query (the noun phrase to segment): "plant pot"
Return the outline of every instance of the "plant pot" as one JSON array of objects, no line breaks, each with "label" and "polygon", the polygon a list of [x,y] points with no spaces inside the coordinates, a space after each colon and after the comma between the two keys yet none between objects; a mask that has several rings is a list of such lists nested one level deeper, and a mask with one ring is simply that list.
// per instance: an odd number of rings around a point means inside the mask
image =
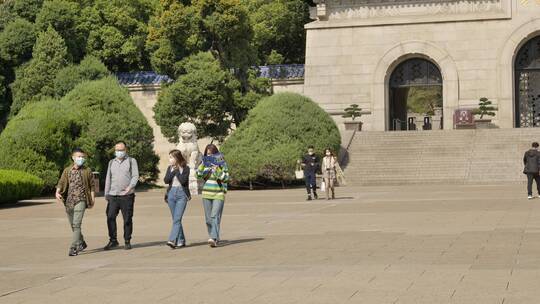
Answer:
[{"label": "plant pot", "polygon": [[475,124],[477,128],[478,129],[487,129],[492,128],[492,126],[491,119],[477,119],[475,120]]},{"label": "plant pot", "polygon": [[345,124],[345,130],[349,130],[352,131],[356,130],[357,131],[361,131],[363,122],[357,121],[347,121],[343,123]]}]

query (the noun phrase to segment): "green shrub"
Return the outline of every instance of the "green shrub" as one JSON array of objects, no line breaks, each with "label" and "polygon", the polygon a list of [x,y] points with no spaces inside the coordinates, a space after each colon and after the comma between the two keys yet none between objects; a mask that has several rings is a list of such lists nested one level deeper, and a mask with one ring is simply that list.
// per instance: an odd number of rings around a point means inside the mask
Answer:
[{"label": "green shrub", "polygon": [[157,177],[157,164],[160,158],[153,152],[153,132],[146,119],[133,102],[127,90],[121,87],[114,77],[107,77],[100,80],[82,83],[78,85],[62,99],[62,102],[71,113],[80,128],[80,134],[74,142],[75,146],[81,147],[88,152],[91,158],[89,163],[93,170],[99,171],[104,175],[107,169],[108,161],[114,156],[114,144],[119,140],[123,140],[128,144],[130,156],[137,158],[141,180],[147,182],[154,181]]},{"label": "green shrub", "polygon": [[110,73],[105,65],[95,57],[87,56],[81,61],[79,65],[70,65],[60,70],[56,76],[54,83],[55,97],[60,98],[64,96],[76,86],[76,85],[85,81],[100,79],[110,75]]},{"label": "green shrub", "polygon": [[339,152],[340,142],[340,133],[335,123],[329,115],[310,99],[301,95],[292,93],[281,93],[262,99],[255,108],[250,111],[247,118],[242,124],[225,142],[222,148],[230,168],[231,176],[234,183],[244,183],[259,180],[268,180],[274,182],[288,182],[294,180],[294,173],[296,162],[303,154],[309,145],[313,145],[317,151],[322,151],[327,147]]},{"label": "green shrub", "polygon": [[48,190],[55,186],[59,176],[59,171],[66,163],[66,159],[73,144],[73,138],[77,137],[78,128],[63,105],[57,100],[49,99],[38,103],[30,104],[24,107],[21,112],[8,123],[5,130],[0,134],[0,168],[14,169],[31,173],[43,179]]},{"label": "green shrub", "polygon": [[21,64],[31,58],[32,52],[32,48],[36,40],[36,36],[37,36],[34,25],[30,22],[22,18],[18,18],[8,24],[4,30],[0,34],[0,58],[11,65],[16,66]]},{"label": "green shrub", "polygon": [[33,175],[24,172],[13,170],[0,170],[0,204],[5,203],[14,203],[20,200],[27,199],[37,196],[40,194],[44,184],[43,180]]},{"label": "green shrub", "polygon": [[45,100],[25,106],[18,115],[11,119],[6,128],[0,135],[0,168],[16,169],[34,174],[43,179],[47,191],[52,190],[57,183],[61,170],[70,163],[70,152],[73,147],[82,147],[89,155],[89,166],[94,170],[105,173],[109,159],[113,156],[114,144],[119,140],[125,140],[130,147],[130,155],[138,159],[141,181],[151,181],[156,178],[158,157],[153,153],[153,137],[152,130],[141,113],[133,103],[126,89],[120,87],[114,78],[108,77],[101,80],[80,83],[61,100]]}]

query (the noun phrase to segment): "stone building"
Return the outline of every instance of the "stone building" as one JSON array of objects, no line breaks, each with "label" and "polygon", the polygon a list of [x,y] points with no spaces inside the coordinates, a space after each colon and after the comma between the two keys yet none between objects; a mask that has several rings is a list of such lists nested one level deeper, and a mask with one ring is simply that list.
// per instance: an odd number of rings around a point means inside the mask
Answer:
[{"label": "stone building", "polygon": [[540,126],[540,0],[318,0],[311,13],[314,21],[306,25],[307,35],[304,92],[340,121],[340,112],[350,104],[358,104],[365,114],[361,117],[364,130],[374,131],[402,130],[407,128],[405,121],[412,117],[420,120],[427,113],[411,113],[411,95],[419,89],[429,90],[426,106],[433,110],[428,115],[432,120],[433,128],[454,129],[453,116],[456,110],[475,108],[481,96],[490,99],[498,108],[492,122],[500,128],[514,128]]}]

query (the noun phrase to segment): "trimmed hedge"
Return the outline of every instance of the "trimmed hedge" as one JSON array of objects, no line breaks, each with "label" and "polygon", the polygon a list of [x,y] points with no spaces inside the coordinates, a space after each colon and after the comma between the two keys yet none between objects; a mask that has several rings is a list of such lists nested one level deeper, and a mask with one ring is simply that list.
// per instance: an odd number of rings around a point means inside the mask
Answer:
[{"label": "trimmed hedge", "polygon": [[0,204],[5,203],[14,203],[20,200],[27,199],[38,196],[42,191],[44,184],[43,180],[33,175],[24,172],[13,170],[0,170]]},{"label": "trimmed hedge", "polygon": [[319,155],[328,147],[337,152],[339,151],[341,140],[339,131],[334,121],[328,114],[309,98],[295,93],[279,93],[261,100],[257,106],[249,112],[248,117],[240,126],[225,142],[222,147],[230,169],[233,184],[242,184],[257,181],[282,183],[295,181],[294,172],[297,162],[306,151],[308,146],[313,145]]}]

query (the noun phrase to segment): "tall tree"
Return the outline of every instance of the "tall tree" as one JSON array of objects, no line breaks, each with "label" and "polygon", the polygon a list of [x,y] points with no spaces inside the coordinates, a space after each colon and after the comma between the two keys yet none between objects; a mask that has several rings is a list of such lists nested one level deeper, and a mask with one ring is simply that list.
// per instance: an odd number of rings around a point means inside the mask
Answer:
[{"label": "tall tree", "polygon": [[39,30],[44,31],[50,26],[51,26],[61,35],[65,42],[69,53],[73,61],[77,62],[81,60],[84,54],[84,45],[85,47],[87,33],[81,28],[81,19],[80,15],[81,7],[77,2],[66,0],[46,0],[36,18],[36,25]]},{"label": "tall tree", "polygon": [[81,12],[82,19],[80,29],[88,33],[88,39],[86,45],[86,54],[95,56],[99,59],[112,71],[125,71],[145,69],[149,67],[149,57],[145,49],[145,43],[148,31],[147,25],[156,8],[156,1],[152,0],[96,0],[90,2]]},{"label": "tall tree", "polygon": [[61,36],[50,26],[46,31],[40,34],[33,49],[32,58],[27,64],[20,67],[16,72],[16,78],[14,82],[11,86],[13,98],[13,102],[10,112],[11,116],[16,115],[24,105],[30,102],[39,101],[43,96],[54,96],[54,80],[58,71],[62,68],[67,65],[67,48]]}]

